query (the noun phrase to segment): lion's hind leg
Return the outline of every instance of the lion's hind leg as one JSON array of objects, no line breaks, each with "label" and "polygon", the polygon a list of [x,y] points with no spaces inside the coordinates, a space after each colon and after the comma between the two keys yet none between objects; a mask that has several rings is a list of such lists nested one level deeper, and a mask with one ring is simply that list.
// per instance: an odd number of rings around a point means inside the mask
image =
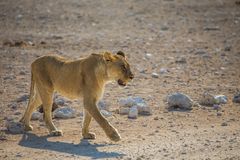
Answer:
[{"label": "lion's hind leg", "polygon": [[54,124],[52,120],[52,112],[53,96],[53,92],[54,92],[52,87],[48,86],[49,87],[44,86],[46,87],[39,87],[39,91],[42,102],[44,114],[44,119],[47,127],[50,133],[50,135],[56,136],[60,136],[63,135],[62,131],[57,129]]},{"label": "lion's hind leg", "polygon": [[[33,111],[35,111],[37,107],[41,104],[41,100],[38,92],[35,86],[35,84],[30,84],[33,85],[31,88],[29,99],[28,105],[23,117],[21,118],[20,122],[22,122],[24,126],[25,131],[29,131],[33,130],[33,128],[30,124],[30,122]],[[32,83],[34,83],[33,81]]]}]

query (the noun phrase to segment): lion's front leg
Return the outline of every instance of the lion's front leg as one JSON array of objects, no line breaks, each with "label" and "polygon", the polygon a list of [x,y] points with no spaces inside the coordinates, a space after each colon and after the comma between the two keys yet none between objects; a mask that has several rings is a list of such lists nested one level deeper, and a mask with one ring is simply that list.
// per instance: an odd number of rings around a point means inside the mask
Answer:
[{"label": "lion's front leg", "polygon": [[83,124],[82,135],[84,139],[95,139],[96,137],[95,133],[89,132],[89,126],[92,119],[92,117],[85,108],[84,110],[84,117]]},{"label": "lion's front leg", "polygon": [[96,103],[97,102],[92,99],[86,99],[85,97],[84,102],[84,107],[88,112],[97,122],[103,129],[108,137],[112,140],[116,142],[120,140],[121,140],[121,138],[118,132],[107,120],[108,119],[105,119],[99,111],[96,104]]}]

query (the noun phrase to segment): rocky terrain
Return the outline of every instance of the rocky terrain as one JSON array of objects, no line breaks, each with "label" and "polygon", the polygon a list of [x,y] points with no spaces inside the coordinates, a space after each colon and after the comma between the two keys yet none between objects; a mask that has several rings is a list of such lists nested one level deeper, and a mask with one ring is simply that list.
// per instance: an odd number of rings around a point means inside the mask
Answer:
[{"label": "rocky terrain", "polygon": [[[161,159],[198,159],[211,160],[218,159],[235,160],[240,159],[240,103],[233,99],[240,89],[240,2],[236,0],[217,0],[213,1],[205,0],[200,1],[194,0],[121,0],[117,1],[105,0],[92,1],[82,0],[35,1],[25,0],[0,1],[0,155],[0,159],[122,159],[126,160]],[[107,112],[102,112],[119,131],[122,137],[122,141],[115,143],[110,141],[96,122],[92,121],[91,130],[97,134],[96,140],[82,140],[81,133],[82,113],[83,107],[82,100],[68,100],[57,94],[55,100],[59,107],[71,107],[76,113],[69,119],[55,118],[54,122],[65,134],[61,137],[49,137],[44,122],[38,117],[31,122],[34,128],[33,132],[16,134],[6,129],[6,124],[19,121],[26,108],[30,85],[30,63],[41,55],[55,54],[74,59],[106,50],[116,52],[120,50],[124,51],[127,55],[135,76],[134,80],[126,87],[122,88],[115,83],[107,84],[103,99],[104,105],[108,107]],[[137,114],[137,117],[132,118],[127,115],[119,114],[120,100],[128,97],[141,97],[151,110],[151,114],[147,115]],[[169,109],[166,99],[167,95],[177,92],[184,93],[199,105],[193,105],[191,109],[185,110],[178,108]],[[223,95],[227,97],[227,103],[206,105],[201,103],[202,97],[206,92],[212,95]]]}]

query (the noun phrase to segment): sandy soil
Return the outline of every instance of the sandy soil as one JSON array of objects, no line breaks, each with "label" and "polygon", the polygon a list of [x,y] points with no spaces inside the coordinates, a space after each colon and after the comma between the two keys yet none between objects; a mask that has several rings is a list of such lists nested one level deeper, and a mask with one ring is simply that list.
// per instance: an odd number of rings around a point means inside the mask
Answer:
[{"label": "sandy soil", "polygon": [[[25,0],[0,1],[0,51],[0,125],[1,129],[0,152],[0,159],[129,159],[233,159],[240,159],[240,104],[234,104],[231,100],[233,96],[240,88],[240,6],[236,0],[217,0],[213,1],[205,0],[200,1],[188,0],[140,0],[121,0],[117,1],[105,0],[92,1],[82,0],[35,1]],[[82,117],[65,120],[54,120],[56,124],[65,134],[61,137],[49,137],[43,122],[33,121],[34,131],[24,134],[11,134],[6,131],[5,122],[9,119],[19,120],[23,113],[27,103],[26,99],[18,100],[24,95],[28,95],[30,86],[30,65],[33,60],[42,55],[46,55],[52,52],[73,59],[104,50],[116,51],[121,50],[127,53],[135,75],[135,80],[123,89],[115,83],[107,85],[104,98],[113,111],[118,108],[118,101],[120,97],[137,96],[142,96],[153,110],[153,116],[141,116],[135,120],[116,114],[108,119],[119,131],[123,140],[115,144],[109,140],[95,121],[91,124],[93,132],[97,133],[97,139],[92,141],[83,141],[81,135],[81,127]],[[230,100],[218,110],[206,106],[195,107],[190,111],[168,111],[163,100],[167,94],[178,91],[187,94],[197,101],[205,91],[215,94],[225,94]],[[82,113],[82,105],[81,100],[68,102],[71,107]],[[152,72],[159,73],[161,68],[167,68],[169,73],[160,74],[158,79],[151,76]],[[153,56],[146,58],[147,52]]]}]

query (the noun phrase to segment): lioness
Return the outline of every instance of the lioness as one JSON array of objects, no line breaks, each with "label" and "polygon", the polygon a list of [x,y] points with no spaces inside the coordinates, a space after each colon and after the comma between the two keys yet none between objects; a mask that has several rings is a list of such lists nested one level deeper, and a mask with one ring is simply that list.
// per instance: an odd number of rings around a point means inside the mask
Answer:
[{"label": "lioness", "polygon": [[121,138],[118,132],[102,115],[99,111],[96,104],[103,95],[105,84],[110,81],[116,80],[120,86],[125,86],[127,82],[134,78],[134,76],[130,69],[130,66],[126,59],[125,54],[120,50],[116,55],[109,52],[105,52],[98,54],[92,54],[88,57],[73,61],[57,56],[43,56],[34,61],[31,66],[31,81],[30,96],[27,108],[24,115],[20,121],[22,122],[26,131],[29,131],[33,129],[30,123],[31,116],[34,110],[36,110],[38,106],[42,104],[45,116],[44,119],[51,135],[59,136],[62,135],[62,131],[56,128],[52,121],[52,115],[51,115],[53,99],[53,93],[56,91],[65,96],[72,99],[82,97],[84,105],[84,116],[82,134],[83,138],[88,139],[95,139],[95,134],[89,131],[89,127],[92,117],[95,119],[105,132],[110,139],[114,141],[119,141]]}]

